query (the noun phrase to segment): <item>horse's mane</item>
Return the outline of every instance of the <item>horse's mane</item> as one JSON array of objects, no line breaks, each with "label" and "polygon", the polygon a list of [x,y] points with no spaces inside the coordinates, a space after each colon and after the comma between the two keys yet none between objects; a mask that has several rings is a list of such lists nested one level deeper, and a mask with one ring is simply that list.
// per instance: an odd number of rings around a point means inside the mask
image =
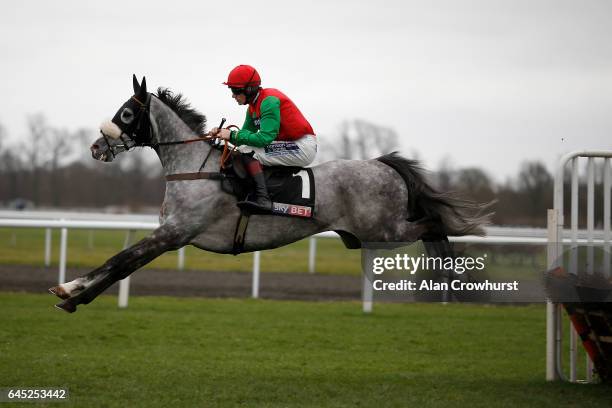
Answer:
[{"label": "horse's mane", "polygon": [[206,130],[206,116],[201,113],[194,108],[192,108],[190,103],[185,100],[182,94],[175,94],[168,88],[159,87],[157,91],[157,98],[159,99],[179,116],[185,123],[188,127],[198,135],[203,135]]}]

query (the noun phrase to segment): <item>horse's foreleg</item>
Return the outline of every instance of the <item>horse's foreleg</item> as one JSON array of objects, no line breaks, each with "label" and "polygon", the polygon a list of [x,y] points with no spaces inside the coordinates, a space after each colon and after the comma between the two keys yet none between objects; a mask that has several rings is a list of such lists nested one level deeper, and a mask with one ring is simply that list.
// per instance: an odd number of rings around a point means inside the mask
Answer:
[{"label": "horse's foreleg", "polygon": [[169,250],[178,249],[185,244],[175,229],[160,227],[150,236],[122,251],[105,262],[105,264],[89,273],[70,282],[51,288],[50,292],[65,300],[55,306],[71,313],[75,311],[78,304],[88,304],[100,294],[114,283],[128,276],[133,272]]}]

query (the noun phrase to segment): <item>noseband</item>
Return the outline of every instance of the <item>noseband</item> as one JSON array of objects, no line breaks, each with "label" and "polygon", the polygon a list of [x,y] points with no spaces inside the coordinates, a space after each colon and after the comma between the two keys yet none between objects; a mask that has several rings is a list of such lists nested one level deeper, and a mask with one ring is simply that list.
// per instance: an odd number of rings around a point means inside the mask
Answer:
[{"label": "noseband", "polygon": [[148,93],[146,103],[141,102],[135,95],[130,98],[140,106],[129,128],[125,131],[120,128],[121,132],[119,138],[124,143],[120,144],[111,145],[108,134],[107,136],[101,129],[100,131],[114,159],[120,152],[119,149],[124,149],[124,151],[128,151],[134,147],[147,146],[153,147],[155,149],[158,144],[153,144],[150,142],[152,133],[150,117],[149,116],[151,95]]}]

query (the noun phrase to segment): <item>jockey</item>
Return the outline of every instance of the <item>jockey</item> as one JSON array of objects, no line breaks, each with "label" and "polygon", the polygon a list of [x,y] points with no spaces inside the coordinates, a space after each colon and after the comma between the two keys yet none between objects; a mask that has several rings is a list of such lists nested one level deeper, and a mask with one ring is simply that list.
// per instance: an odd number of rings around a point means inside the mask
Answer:
[{"label": "jockey", "polygon": [[222,83],[231,89],[232,96],[239,105],[248,105],[245,121],[240,131],[231,131],[227,129],[212,128],[211,133],[234,144],[243,155],[248,173],[255,182],[256,199],[252,201],[241,201],[238,206],[270,211],[272,207],[261,166],[290,166],[303,167],[309,165],[314,160],[317,150],[317,142],[313,129],[297,107],[289,98],[277,89],[269,88],[261,88],[261,79],[256,69],[248,65],[239,65],[230,72],[227,82]]}]

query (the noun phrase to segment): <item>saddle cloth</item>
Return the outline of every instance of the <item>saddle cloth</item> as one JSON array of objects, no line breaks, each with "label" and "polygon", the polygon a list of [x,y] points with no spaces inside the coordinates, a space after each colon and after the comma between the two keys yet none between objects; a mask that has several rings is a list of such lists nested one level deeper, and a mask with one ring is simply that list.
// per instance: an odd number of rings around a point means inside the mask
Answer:
[{"label": "saddle cloth", "polygon": [[273,205],[273,213],[283,215],[309,218],[313,216],[315,199],[315,184],[313,174],[311,168],[271,167],[264,169],[266,183]]},{"label": "saddle cloth", "polygon": [[[315,197],[315,185],[313,173],[310,168],[277,166],[273,167],[264,167],[264,173],[269,194],[273,204],[272,213],[278,215],[307,218],[313,217],[314,213]],[[226,178],[229,184],[224,187],[225,190],[235,195],[239,201],[246,199],[253,190],[253,182],[249,177],[245,178],[237,176],[241,172],[237,171],[230,171],[235,174]]]}]

